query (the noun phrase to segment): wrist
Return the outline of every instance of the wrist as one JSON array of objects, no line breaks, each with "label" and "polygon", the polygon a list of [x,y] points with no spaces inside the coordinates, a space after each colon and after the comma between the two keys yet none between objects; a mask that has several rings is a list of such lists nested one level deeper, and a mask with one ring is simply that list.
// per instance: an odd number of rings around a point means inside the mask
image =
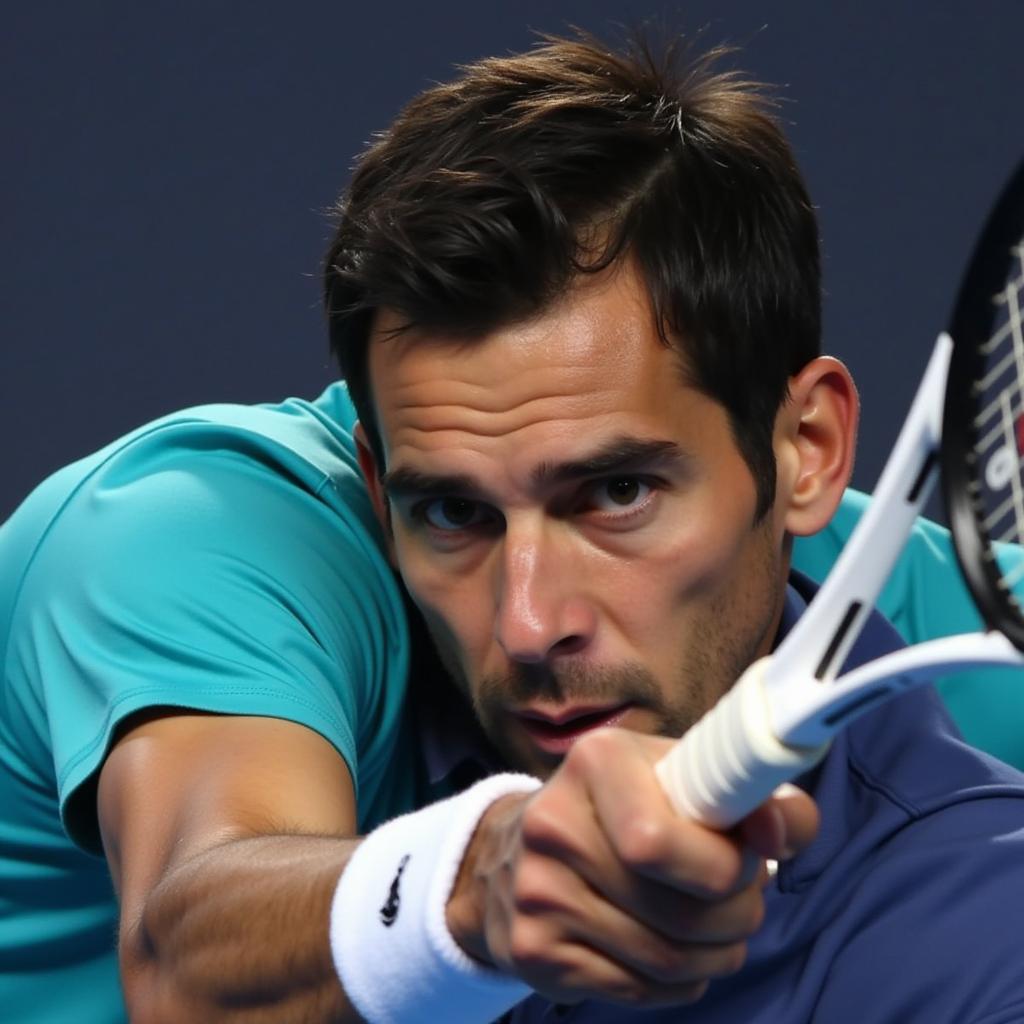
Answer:
[{"label": "wrist", "polygon": [[533,792],[541,783],[527,776],[507,774],[489,777],[456,797],[390,821],[363,839],[342,873],[331,905],[330,942],[335,968],[350,1001],[367,1020],[461,1024],[494,1019],[530,993],[526,985],[474,958],[455,941],[447,927],[446,910],[461,863],[479,822],[489,806],[510,793]]},{"label": "wrist", "polygon": [[509,841],[514,832],[521,808],[531,793],[514,793],[499,798],[485,810],[466,848],[446,909],[446,923],[452,938],[472,958],[487,966],[495,967],[486,935],[488,880],[508,862]]}]

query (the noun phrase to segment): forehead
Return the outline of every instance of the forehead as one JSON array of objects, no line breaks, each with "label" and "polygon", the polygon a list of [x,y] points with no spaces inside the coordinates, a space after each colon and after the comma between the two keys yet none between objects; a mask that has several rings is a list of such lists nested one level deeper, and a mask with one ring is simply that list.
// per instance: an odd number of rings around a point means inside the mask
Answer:
[{"label": "forehead", "polygon": [[687,384],[679,353],[660,338],[645,286],[631,269],[616,268],[585,279],[534,319],[500,327],[469,341],[437,331],[414,329],[394,334],[402,319],[386,310],[379,314],[371,340],[369,365],[372,392],[389,471],[397,461],[477,456],[522,465],[577,456],[611,436],[678,441],[688,419],[703,418],[712,402]]}]

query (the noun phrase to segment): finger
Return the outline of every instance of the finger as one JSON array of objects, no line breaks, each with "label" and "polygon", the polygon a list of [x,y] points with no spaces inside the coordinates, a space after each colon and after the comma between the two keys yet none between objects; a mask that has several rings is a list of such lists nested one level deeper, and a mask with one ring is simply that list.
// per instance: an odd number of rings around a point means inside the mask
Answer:
[{"label": "finger", "polygon": [[[653,986],[675,986],[729,976],[740,970],[746,958],[746,942],[715,943],[692,943],[672,941],[624,915],[612,932],[609,927],[598,930],[589,944],[646,981]],[[580,936],[578,942],[586,942],[585,936]]]},{"label": "finger", "polygon": [[776,789],[773,799],[777,808],[781,811],[785,824],[785,836],[784,847],[778,859],[788,859],[811,844],[817,835],[820,824],[820,815],[816,802],[796,786],[790,784],[786,784]]},{"label": "finger", "polygon": [[749,815],[736,828],[736,833],[745,845],[761,857],[777,860],[789,859],[811,842],[817,833],[819,819],[816,805],[810,797],[794,786],[787,784],[778,789],[768,801]]},{"label": "finger", "polygon": [[588,998],[634,1006],[683,1005],[696,1001],[705,993],[708,983],[707,979],[680,983],[656,982],[637,971],[607,956],[604,952],[581,943],[548,943],[543,944],[544,956],[532,956],[527,953],[514,965],[515,974],[534,990],[553,1003],[572,1004]]},{"label": "finger", "polygon": [[734,833],[748,850],[750,859],[757,860],[764,858],[779,860],[786,845],[786,823],[781,810],[770,800],[754,810],[732,829]]},{"label": "finger", "polygon": [[764,919],[763,883],[758,877],[747,887],[725,898],[712,901],[676,892],[646,881],[634,888],[620,900],[605,900],[609,904],[668,941],[677,944],[699,944],[719,946],[745,941],[757,932]]},{"label": "finger", "polygon": [[739,876],[736,881],[734,889],[738,892],[755,883],[760,889],[768,873],[765,859],[753,848],[744,841],[741,841],[741,860],[742,866]]},{"label": "finger", "polygon": [[[569,995],[601,993],[606,998],[628,1001],[640,997],[646,1002],[662,1002],[678,997],[680,989],[702,985],[706,980],[731,974],[741,968],[746,954],[745,942],[719,944],[678,942],[650,928],[593,894],[568,872],[554,886],[544,885],[545,897],[517,901],[521,912],[513,936],[512,959],[516,973],[536,988],[563,1000]],[[560,872],[553,864],[547,880],[551,883]]]},{"label": "finger", "polygon": [[564,763],[567,770],[578,772],[583,777],[598,821],[617,857],[632,871],[702,898],[719,898],[748,883],[752,874],[744,860],[742,844],[734,837],[703,826],[675,813],[657,780],[643,742],[653,738],[615,729],[600,729],[576,744]]},{"label": "finger", "polygon": [[561,800],[557,785],[550,784],[523,808],[521,822],[524,850],[520,858],[516,880],[516,905],[528,912],[545,912],[569,905],[594,919],[600,917],[593,905],[602,900],[675,942],[725,943],[745,940],[757,930],[763,917],[762,882],[752,873],[747,886],[711,899],[641,873],[623,859],[591,815],[581,815],[580,791],[573,788],[571,802]]},{"label": "finger", "polygon": [[[716,900],[709,900],[679,891],[621,869],[605,871],[598,880],[599,888],[580,877],[580,884],[585,885],[586,893],[576,895],[579,916],[593,922],[596,928],[612,929],[617,926],[621,914],[671,943],[721,945],[745,941],[759,929],[764,917],[763,883],[765,876],[763,869],[741,890]],[[612,947],[593,938],[594,942],[611,951]],[[615,910],[613,915],[605,907]]]}]

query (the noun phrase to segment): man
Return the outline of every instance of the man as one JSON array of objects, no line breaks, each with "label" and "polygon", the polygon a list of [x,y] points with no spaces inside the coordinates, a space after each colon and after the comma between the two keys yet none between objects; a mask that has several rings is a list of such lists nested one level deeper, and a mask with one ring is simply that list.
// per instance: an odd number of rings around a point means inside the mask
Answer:
[{"label": "man", "polygon": [[[534,798],[507,797],[485,813],[448,907],[448,922],[461,946],[559,1002],[573,1003],[592,990],[599,1001],[554,1014],[535,997],[510,1019],[621,1020],[608,1001],[672,1002],[683,939],[670,890],[672,839],[657,810],[658,788],[649,767],[626,761],[624,730],[669,737],[685,731],[789,628],[814,590],[803,579],[787,580],[792,537],[816,534],[832,519],[851,472],[857,412],[855,389],[843,365],[819,354],[817,232],[812,209],[787,146],[746,86],[690,66],[678,80],[646,58],[626,60],[585,43],[563,43],[516,60],[483,62],[459,82],[420,97],[363,159],[342,207],[326,275],[332,341],[360,415],[360,460],[395,562],[448,670],[506,763],[550,780]],[[663,1020],[981,1021],[1024,1016],[1024,971],[1004,900],[1017,900],[1022,780],[959,744],[931,690],[908,694],[852,726],[809,780],[824,819],[820,839],[782,867],[742,971],[713,981],[696,1006],[665,1010]],[[853,657],[862,660],[899,644],[880,617],[862,636]],[[341,879],[344,893],[370,849],[394,865],[400,857],[374,834]],[[485,901],[460,889],[468,873],[500,892]],[[909,935],[928,946],[919,963],[905,963]],[[628,870],[617,877],[602,870],[609,849]],[[976,880],[966,892],[961,874],[968,862]]]},{"label": "man", "polygon": [[[633,1001],[683,1004],[738,967],[765,901],[756,854],[777,858],[805,847],[814,831],[814,808],[802,793],[779,797],[726,837],[670,814],[650,769],[675,736],[763,649],[795,602],[783,590],[789,534],[823,526],[848,474],[856,402],[841,366],[817,359],[816,234],[798,178],[784,169],[799,256],[780,248],[799,345],[775,370],[775,397],[757,396],[727,348],[717,375],[733,406],[678,378],[677,351],[662,341],[634,252],[608,250],[617,214],[676,209],[679,194],[652,173],[650,158],[711,113],[747,131],[748,157],[789,164],[784,144],[744,89],[696,71],[683,99],[657,99],[657,76],[583,45],[553,44],[532,57],[486,63],[413,106],[354,179],[328,273],[335,336],[365,423],[361,459],[385,533],[373,523],[348,439],[353,417],[337,387],[314,404],[196,410],[155,423],[50,479],[0,533],[7,629],[3,714],[4,1004],[13,1020],[114,1019],[122,1011],[108,947],[114,923],[107,864],[120,898],[119,946],[126,1001],[135,1019],[351,1019],[356,1007],[377,1016],[487,1019],[535,989],[553,1000]],[[445,145],[516,136],[500,119],[521,101],[524,157],[541,143],[578,186],[593,178],[592,117],[639,129],[619,166],[600,160],[612,204],[584,223],[584,188],[545,208],[544,175],[481,149],[476,160],[439,164]],[[473,699],[493,751],[425,651],[407,646],[403,600],[379,553],[386,537],[457,684]],[[531,781],[508,776],[378,829],[380,821],[452,791],[504,762],[551,778],[533,799]],[[601,417],[654,423],[650,398],[680,436],[609,444]],[[399,289],[379,295],[359,283],[400,278],[444,295],[438,318],[411,316]],[[519,264],[481,260],[472,242],[504,233],[526,240]],[[535,220],[487,189],[493,171],[542,201]],[[697,239],[662,252],[668,281],[690,280]],[[746,286],[749,305],[720,310],[725,339],[759,302]],[[609,588],[604,614],[559,587]],[[450,229],[440,261],[414,230]],[[431,201],[416,185],[459,190],[454,207]],[[712,159],[702,183],[738,198]],[[391,225],[405,249],[377,251],[377,229]],[[736,977],[736,999],[763,994],[747,970]],[[803,952],[781,942],[770,948],[793,971]],[[444,422],[463,408],[480,413],[480,423]],[[613,343],[622,380],[600,361]],[[661,297],[665,313],[678,313],[675,285]],[[515,279],[535,272],[542,298]],[[605,83],[632,76],[633,87],[609,93]],[[670,510],[687,531],[663,531]],[[698,163],[712,154],[688,134]],[[827,937],[819,907],[809,929]],[[416,705],[404,699],[411,664]],[[635,730],[593,730],[610,719]],[[1007,794],[1018,784],[990,769]]]}]

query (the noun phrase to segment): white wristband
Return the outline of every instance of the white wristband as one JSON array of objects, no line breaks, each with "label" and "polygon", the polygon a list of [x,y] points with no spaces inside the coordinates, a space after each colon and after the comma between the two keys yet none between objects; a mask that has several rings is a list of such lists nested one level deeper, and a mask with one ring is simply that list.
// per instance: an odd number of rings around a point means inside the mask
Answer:
[{"label": "white wristband", "polygon": [[330,914],[330,942],[335,967],[351,1004],[372,1024],[486,1024],[531,993],[523,982],[485,966],[468,956],[454,941],[446,926],[446,907],[462,858],[482,814],[495,801],[506,794],[532,792],[541,782],[527,775],[505,773],[486,778],[460,795],[390,821],[367,835],[348,862],[335,891]]}]

